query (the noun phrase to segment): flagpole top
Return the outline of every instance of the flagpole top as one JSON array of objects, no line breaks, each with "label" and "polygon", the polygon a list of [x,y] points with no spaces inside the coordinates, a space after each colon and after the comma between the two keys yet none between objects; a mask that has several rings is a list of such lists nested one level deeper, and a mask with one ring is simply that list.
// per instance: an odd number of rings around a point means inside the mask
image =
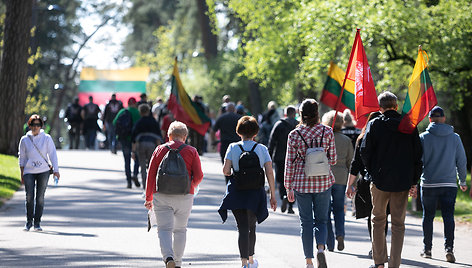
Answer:
[{"label": "flagpole top", "polygon": [[419,45],[418,47],[418,51],[421,51],[422,49],[422,45]]},{"label": "flagpole top", "polygon": [[357,32],[360,32],[361,29],[359,28],[357,28]]}]

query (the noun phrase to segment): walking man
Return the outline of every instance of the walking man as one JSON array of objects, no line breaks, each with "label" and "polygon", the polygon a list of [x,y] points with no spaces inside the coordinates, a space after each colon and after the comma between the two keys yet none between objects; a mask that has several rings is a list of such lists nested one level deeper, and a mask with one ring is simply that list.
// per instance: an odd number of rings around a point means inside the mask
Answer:
[{"label": "walking man", "polygon": [[83,108],[82,107],[79,103],[79,98],[75,96],[73,103],[70,103],[67,107],[65,116],[70,127],[68,132],[69,136],[70,145],[70,149],[78,149],[79,147],[81,128],[82,121],[81,113]]},{"label": "walking man", "polygon": [[85,138],[86,148],[91,149],[95,149],[95,144],[97,133],[100,129],[97,122],[100,113],[100,109],[98,105],[93,102],[93,97],[89,95],[89,102],[84,106],[82,110],[83,126],[83,130]]},{"label": "walking man", "polygon": [[[371,191],[373,207],[372,211],[373,235],[373,258],[376,265],[370,266],[383,268],[388,260],[388,268],[399,267],[401,263],[401,254],[404,240],[406,208],[408,201],[408,195],[416,196],[416,185],[421,175],[422,169],[422,150],[421,143],[417,129],[411,134],[400,133],[398,127],[402,117],[397,111],[397,97],[392,93],[387,91],[378,96],[381,116],[369,122],[361,146],[361,157],[366,168],[372,179]],[[390,203],[392,237],[391,237],[390,260],[388,258],[385,231],[385,226],[387,218],[386,207]]]},{"label": "walking man", "polygon": [[111,96],[111,98],[105,107],[104,113],[102,117],[105,127],[108,145],[112,153],[116,154],[116,139],[115,126],[113,125],[113,121],[118,113],[123,107],[123,106],[122,102],[116,99],[116,95],[114,92]]},{"label": "walking man", "polygon": [[454,233],[455,226],[454,217],[455,202],[457,193],[457,176],[459,177],[460,185],[460,189],[465,192],[467,189],[466,180],[467,172],[465,151],[460,136],[454,132],[453,127],[445,123],[446,119],[443,109],[436,105],[430,112],[429,117],[430,123],[427,129],[419,136],[423,147],[423,173],[421,177],[421,197],[423,209],[423,240],[424,248],[420,255],[425,258],[431,258],[432,241],[433,233],[433,223],[438,201],[440,204],[444,227],[444,232],[446,260],[451,263],[455,263],[455,257],[453,253]]}]

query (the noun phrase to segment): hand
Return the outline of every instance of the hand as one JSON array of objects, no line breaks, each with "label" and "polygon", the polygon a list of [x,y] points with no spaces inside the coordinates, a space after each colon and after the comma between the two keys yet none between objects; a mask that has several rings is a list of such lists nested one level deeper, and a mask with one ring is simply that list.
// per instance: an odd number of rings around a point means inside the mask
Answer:
[{"label": "hand", "polygon": [[467,185],[463,186],[460,186],[460,189],[464,192],[468,189]]},{"label": "hand", "polygon": [[413,198],[417,198],[417,189],[416,185],[415,185],[411,186],[411,187],[409,191],[409,196],[411,196]]},{"label": "hand", "polygon": [[274,196],[272,195],[271,194],[270,203],[271,207],[275,212],[277,208],[277,202]]},{"label": "hand", "polygon": [[287,194],[287,198],[289,202],[295,202],[295,198],[293,189],[291,190],[289,190]]},{"label": "hand", "polygon": [[148,210],[152,209],[153,205],[152,206],[152,201],[145,201],[144,205]]},{"label": "hand", "polygon": [[55,175],[53,176],[57,176],[58,180],[60,178],[60,174],[61,173],[57,172],[52,173]]},{"label": "hand", "polygon": [[136,156],[135,152],[131,152],[131,156],[133,160],[136,160]]},{"label": "hand", "polygon": [[22,175],[21,178],[21,185],[24,185],[24,179]]},{"label": "hand", "polygon": [[356,192],[356,189],[352,186],[347,186],[346,192],[346,196],[351,199],[353,198]]}]

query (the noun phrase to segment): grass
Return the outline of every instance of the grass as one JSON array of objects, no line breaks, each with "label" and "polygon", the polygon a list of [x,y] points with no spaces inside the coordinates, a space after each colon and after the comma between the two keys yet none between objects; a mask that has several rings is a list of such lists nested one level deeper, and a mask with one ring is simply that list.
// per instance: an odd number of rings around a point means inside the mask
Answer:
[{"label": "grass", "polygon": [[0,154],[0,206],[13,195],[15,191],[17,191],[21,184],[20,170],[18,164],[18,160],[16,157],[7,155]]}]

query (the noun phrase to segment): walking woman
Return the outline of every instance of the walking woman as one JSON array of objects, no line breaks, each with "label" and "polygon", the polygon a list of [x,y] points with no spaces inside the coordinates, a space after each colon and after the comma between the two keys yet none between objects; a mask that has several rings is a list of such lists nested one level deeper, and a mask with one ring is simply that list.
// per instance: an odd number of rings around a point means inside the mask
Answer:
[{"label": "walking woman", "polygon": [[[58,179],[60,178],[56,150],[54,143],[50,135],[46,134],[42,129],[44,123],[39,115],[34,114],[29,118],[28,123],[30,130],[21,138],[19,146],[19,164],[21,172],[21,183],[25,185],[26,197],[26,211],[27,221],[24,230],[29,231],[34,224],[34,231],[43,231],[40,224],[44,206],[44,197],[47,186],[49,175],[53,172]],[[35,200],[35,191],[36,193],[36,203]]]},{"label": "walking woman", "polygon": [[239,160],[242,153],[242,149],[246,152],[252,151],[256,153],[259,160],[259,164],[257,168],[264,169],[270,191],[270,206],[275,211],[277,207],[277,203],[275,197],[275,190],[274,177],[271,158],[266,147],[253,141],[254,137],[258,134],[259,127],[255,117],[243,116],[238,121],[236,129],[237,134],[241,137],[241,141],[230,144],[226,152],[224,163],[223,172],[225,176],[230,176],[230,180],[227,185],[227,189],[222,203],[218,211],[224,223],[227,218],[227,210],[231,210],[236,220],[239,234],[238,242],[241,260],[243,268],[253,268],[258,267],[258,263],[253,257],[255,252],[256,230],[256,222],[260,224],[268,217],[267,198],[264,186],[264,178],[255,176],[254,181],[258,178],[262,180],[262,185],[255,189],[242,190],[240,181],[235,179],[234,175],[231,171],[231,167],[237,175],[240,170]]},{"label": "walking woman", "polygon": [[[313,99],[305,99],[300,106],[299,110],[301,119],[301,124],[289,134],[287,145],[287,155],[285,165],[285,179],[284,183],[288,193],[288,199],[291,203],[296,200],[298,204],[301,227],[301,235],[304,253],[306,260],[306,267],[310,268],[314,267],[312,259],[314,258],[313,235],[315,235],[317,248],[317,257],[318,267],[327,267],[325,254],[324,251],[327,238],[327,229],[328,213],[330,206],[331,188],[335,181],[330,165],[336,165],[336,153],[334,135],[332,129],[319,123],[318,103]],[[316,165],[319,169],[311,170],[312,165],[304,165],[308,155],[306,150],[311,147],[315,147],[322,148],[325,160],[321,165]],[[313,174],[322,174],[320,175],[310,176]],[[310,156],[313,154],[310,149]]]}]

